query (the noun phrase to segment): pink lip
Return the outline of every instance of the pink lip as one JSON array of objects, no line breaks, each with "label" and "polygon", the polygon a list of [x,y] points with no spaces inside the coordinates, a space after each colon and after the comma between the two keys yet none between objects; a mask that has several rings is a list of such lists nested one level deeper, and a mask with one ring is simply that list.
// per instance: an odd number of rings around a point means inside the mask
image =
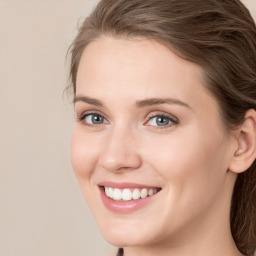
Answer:
[{"label": "pink lip", "polygon": [[124,188],[152,188],[152,186],[148,186],[131,183],[121,183],[107,182],[103,182],[99,184],[98,183],[102,201],[105,207],[109,210],[113,212],[126,214],[129,213],[133,212],[139,209],[153,201],[158,194],[158,193],[152,195],[142,199],[126,201],[116,201],[106,196],[103,186],[123,189]]},{"label": "pink lip", "polygon": [[108,181],[104,181],[106,182],[101,182],[97,185],[99,186],[110,187],[122,189],[129,188],[160,188],[158,187],[145,185],[133,183],[120,183]]}]

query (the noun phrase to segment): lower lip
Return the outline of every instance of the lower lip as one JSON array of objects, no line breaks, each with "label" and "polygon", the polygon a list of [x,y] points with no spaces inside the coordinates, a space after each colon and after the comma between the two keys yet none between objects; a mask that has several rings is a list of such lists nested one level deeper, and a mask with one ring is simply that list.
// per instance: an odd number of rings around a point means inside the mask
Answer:
[{"label": "lower lip", "polygon": [[113,212],[120,213],[130,213],[135,211],[150,203],[155,197],[158,193],[152,195],[145,198],[141,199],[126,201],[116,201],[106,196],[105,192],[103,190],[101,186],[100,190],[101,198],[105,207],[109,210]]}]

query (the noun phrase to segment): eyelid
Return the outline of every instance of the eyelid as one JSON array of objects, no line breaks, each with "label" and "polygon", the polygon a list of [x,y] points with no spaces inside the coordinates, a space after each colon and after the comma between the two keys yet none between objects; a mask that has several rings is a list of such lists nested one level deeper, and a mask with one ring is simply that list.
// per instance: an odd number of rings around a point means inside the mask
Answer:
[{"label": "eyelid", "polygon": [[[99,111],[95,110],[89,110],[91,111],[87,111],[83,112],[76,118],[77,122],[81,122],[89,115],[98,115],[100,116],[109,123],[108,119]],[[93,124],[83,123],[86,125],[91,126],[95,126]],[[99,124],[95,125],[96,126],[98,126],[101,124]]]},{"label": "eyelid", "polygon": [[154,117],[160,117],[158,116],[164,117],[169,119],[173,124],[162,126],[152,126],[157,129],[159,129],[168,128],[174,126],[172,125],[177,125],[179,123],[179,119],[176,117],[168,113],[164,112],[153,112],[155,113],[151,113],[145,118],[147,119],[145,123],[143,124],[147,126],[151,126],[153,125],[146,125],[150,120],[151,119]]}]

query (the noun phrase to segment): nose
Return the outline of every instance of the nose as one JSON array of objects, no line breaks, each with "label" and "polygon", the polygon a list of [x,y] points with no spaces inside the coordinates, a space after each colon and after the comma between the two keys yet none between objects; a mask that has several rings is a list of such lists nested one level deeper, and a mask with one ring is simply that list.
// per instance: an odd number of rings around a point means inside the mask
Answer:
[{"label": "nose", "polygon": [[142,162],[140,155],[137,151],[138,147],[136,147],[136,140],[134,136],[132,136],[131,132],[116,129],[109,132],[103,146],[103,149],[99,158],[99,162],[100,166],[109,171],[114,172],[120,172],[130,170],[134,170],[140,167]]}]

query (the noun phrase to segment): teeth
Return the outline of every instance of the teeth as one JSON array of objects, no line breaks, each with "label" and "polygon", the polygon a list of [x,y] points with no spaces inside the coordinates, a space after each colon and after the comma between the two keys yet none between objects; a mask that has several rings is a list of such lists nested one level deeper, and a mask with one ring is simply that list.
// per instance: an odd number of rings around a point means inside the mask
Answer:
[{"label": "teeth", "polygon": [[109,198],[113,198],[113,189],[110,187],[105,187],[105,193]]},{"label": "teeth", "polygon": [[128,189],[124,189],[122,193],[122,200],[127,201],[132,199],[132,194],[130,190]]},{"label": "teeth", "polygon": [[113,199],[116,200],[121,200],[122,196],[122,193],[120,189],[114,189],[113,194]]},{"label": "teeth", "polygon": [[139,189],[137,188],[132,190],[127,188],[123,189],[123,190],[116,188],[109,187],[105,187],[105,193],[107,196],[108,197],[118,201],[122,200],[124,201],[137,200],[141,198],[143,198],[142,199],[152,195],[158,192],[158,190],[156,189],[149,189],[145,188]]},{"label": "teeth", "polygon": [[140,192],[139,189],[135,189],[133,192],[132,196],[133,200],[135,200],[139,199],[141,195],[140,196]]},{"label": "teeth", "polygon": [[109,197],[112,198],[113,198],[113,189],[111,188],[109,188]]},{"label": "teeth", "polygon": [[105,190],[105,194],[109,197],[110,197],[109,193],[109,189],[110,188],[106,187],[103,189]]},{"label": "teeth", "polygon": [[146,198],[148,195],[148,190],[145,188],[143,188],[141,192],[141,198]]}]

